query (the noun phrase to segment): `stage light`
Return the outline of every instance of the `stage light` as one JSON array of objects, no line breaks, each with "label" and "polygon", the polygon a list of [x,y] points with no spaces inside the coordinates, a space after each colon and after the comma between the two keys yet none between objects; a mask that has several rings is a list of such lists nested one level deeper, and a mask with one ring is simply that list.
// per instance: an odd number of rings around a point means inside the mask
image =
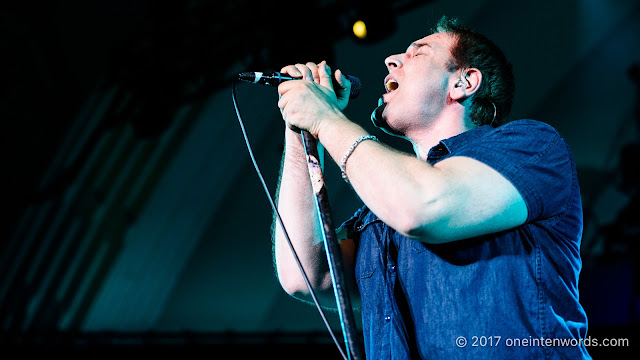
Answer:
[{"label": "stage light", "polygon": [[387,37],[396,30],[396,22],[395,15],[391,7],[391,4],[387,2],[373,6],[361,1],[351,15],[351,19],[352,33],[356,40],[360,42],[371,43],[379,41]]},{"label": "stage light", "polygon": [[356,37],[360,39],[365,39],[367,36],[367,28],[365,23],[361,20],[356,20],[358,21],[355,21],[352,28],[353,28],[353,32]]}]

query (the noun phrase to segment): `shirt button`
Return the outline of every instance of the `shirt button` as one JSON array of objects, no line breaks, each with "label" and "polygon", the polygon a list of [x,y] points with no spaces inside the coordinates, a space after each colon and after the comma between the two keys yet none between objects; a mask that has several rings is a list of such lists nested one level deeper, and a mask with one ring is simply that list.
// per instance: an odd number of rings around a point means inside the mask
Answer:
[{"label": "shirt button", "polygon": [[391,320],[391,316],[385,316],[385,318],[384,318],[386,322],[389,322]]},{"label": "shirt button", "polygon": [[396,268],[396,265],[391,265],[390,267],[390,271],[393,272],[395,272]]}]

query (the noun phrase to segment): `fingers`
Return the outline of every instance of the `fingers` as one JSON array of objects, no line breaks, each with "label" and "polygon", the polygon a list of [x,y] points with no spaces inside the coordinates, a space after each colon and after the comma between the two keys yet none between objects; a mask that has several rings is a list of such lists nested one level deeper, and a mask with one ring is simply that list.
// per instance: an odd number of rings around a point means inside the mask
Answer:
[{"label": "fingers", "polygon": [[320,76],[324,70],[321,67],[323,63],[326,64],[326,61],[322,61],[321,63],[317,64],[312,62],[308,62],[304,64],[299,63],[294,65],[289,65],[282,68],[280,72],[285,73],[293,77],[300,78],[306,80],[311,80],[320,85]]},{"label": "fingers", "polygon": [[309,70],[311,73],[311,78],[315,83],[319,83],[321,81],[320,80],[318,72],[319,66],[316,64],[312,62],[307,62],[304,68]]},{"label": "fingers", "polygon": [[312,71],[310,67],[304,64],[296,64],[294,65],[289,65],[282,68],[280,72],[284,73],[296,78],[300,78],[306,80],[313,80],[313,75]]},{"label": "fingers", "polygon": [[322,61],[320,64],[318,74],[320,79],[319,80],[320,85],[321,85],[330,89],[333,91],[332,74],[331,68],[327,65],[326,61]]},{"label": "fingers", "polygon": [[[282,68],[280,73],[284,73],[296,78],[312,81],[317,84],[321,85],[333,90],[333,84],[331,80],[331,70],[326,63],[326,61],[323,61],[318,64],[312,62],[308,62],[305,64],[301,64],[289,65]],[[296,85],[294,83],[284,82],[278,86],[279,94],[281,96]]]},{"label": "fingers", "polygon": [[[310,62],[303,64],[288,65],[280,71],[300,80],[281,82],[278,86],[278,92],[279,96],[278,105],[283,119],[290,129],[306,129],[313,134],[317,134],[319,123],[326,113],[344,109],[348,100],[341,104],[334,91],[333,78],[334,74],[326,62],[317,63]],[[348,86],[349,82],[346,78],[342,77],[342,86]],[[336,77],[342,73],[336,72]]]}]

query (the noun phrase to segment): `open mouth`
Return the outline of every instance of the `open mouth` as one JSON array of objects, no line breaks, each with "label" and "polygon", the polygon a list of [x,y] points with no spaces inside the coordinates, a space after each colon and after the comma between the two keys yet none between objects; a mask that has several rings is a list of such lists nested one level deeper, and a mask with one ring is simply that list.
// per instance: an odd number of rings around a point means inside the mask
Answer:
[{"label": "open mouth", "polygon": [[385,88],[387,92],[388,93],[393,91],[397,89],[399,85],[397,81],[395,79],[391,78],[387,78],[385,84]]}]

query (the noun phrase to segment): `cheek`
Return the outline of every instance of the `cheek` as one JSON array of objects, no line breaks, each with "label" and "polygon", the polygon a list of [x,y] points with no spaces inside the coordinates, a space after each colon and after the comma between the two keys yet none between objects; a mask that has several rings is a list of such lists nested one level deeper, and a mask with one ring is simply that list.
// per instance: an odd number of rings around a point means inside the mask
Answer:
[{"label": "cheek", "polygon": [[443,91],[430,80],[426,80],[419,83],[415,83],[411,86],[405,89],[404,98],[404,107],[418,110],[419,109],[428,108],[440,102]]}]

